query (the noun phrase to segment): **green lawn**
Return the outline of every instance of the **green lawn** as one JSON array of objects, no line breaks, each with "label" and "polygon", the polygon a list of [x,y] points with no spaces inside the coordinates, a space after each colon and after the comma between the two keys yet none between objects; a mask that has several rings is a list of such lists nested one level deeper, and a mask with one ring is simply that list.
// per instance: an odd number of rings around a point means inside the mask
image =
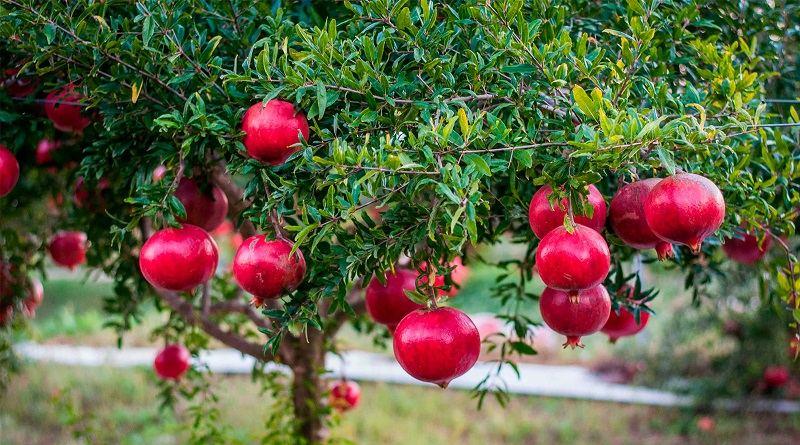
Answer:
[{"label": "green lawn", "polygon": [[[491,401],[480,411],[467,392],[378,384],[362,384],[362,406],[344,415],[332,430],[333,437],[348,439],[360,444],[429,445],[460,443],[464,445],[519,444],[686,444],[784,444],[795,443],[800,434],[800,419],[796,416],[715,414],[716,428],[710,433],[697,430],[695,417],[677,410],[614,404],[533,397],[514,397],[504,410]],[[150,370],[84,369],[56,366],[29,366],[10,383],[9,391],[0,401],[0,443],[5,445],[70,444],[177,444],[184,442],[182,419],[184,414],[158,410],[157,385]],[[251,444],[263,431],[264,421],[271,407],[268,396],[260,395],[258,388],[245,377],[219,377],[215,385],[219,390],[222,422],[232,426],[233,440]]]}]

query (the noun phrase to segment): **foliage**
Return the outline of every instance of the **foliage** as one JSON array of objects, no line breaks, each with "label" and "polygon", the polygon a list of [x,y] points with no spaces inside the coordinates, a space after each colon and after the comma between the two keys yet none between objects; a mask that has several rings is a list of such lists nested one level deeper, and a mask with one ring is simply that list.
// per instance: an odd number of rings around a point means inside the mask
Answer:
[{"label": "foliage", "polygon": [[[21,68],[22,76],[37,76],[43,93],[70,84],[86,96],[85,106],[95,121],[81,136],[58,134],[65,147],[57,153],[57,171],[34,167],[32,148],[40,138],[57,136],[38,111],[37,99],[16,100],[0,92],[2,141],[19,157],[24,175],[11,195],[1,200],[3,260],[19,265],[18,274],[44,269],[43,244],[56,229],[84,229],[90,238],[89,265],[113,277],[115,296],[107,301],[108,324],[122,334],[141,319],[141,304],[150,300],[167,309],[140,277],[135,260],[145,227],[174,225],[184,209],[172,193],[183,173],[208,182],[222,172],[243,186],[246,208],[236,217],[239,227],[250,223],[271,236],[277,222],[293,236],[309,267],[303,286],[264,313],[271,320],[263,338],[244,312],[212,314],[208,318],[238,336],[267,344],[272,352],[315,329],[334,334],[344,315],[356,316],[350,297],[362,279],[390,268],[404,255],[416,266],[428,262],[447,275],[449,260],[481,261],[472,246],[509,241],[527,246],[524,257],[498,265],[509,270],[490,295],[503,303],[502,315],[522,339],[533,322],[522,311],[538,298],[525,287],[533,278],[535,239],[525,220],[528,200],[538,186],[551,183],[582,214],[586,184],[596,184],[608,198],[622,182],[684,170],[703,174],[722,188],[728,209],[725,224],[697,257],[682,249],[674,263],[701,300],[714,280],[726,280],[725,266],[714,253],[722,236],[733,236],[739,226],[763,236],[792,237],[799,198],[797,107],[766,100],[800,95],[797,63],[800,5],[792,1],[765,2],[629,0],[625,2],[487,0],[427,1],[262,2],[195,0],[181,2],[59,1],[5,0],[0,8],[1,66]],[[270,168],[245,156],[239,124],[246,107],[278,97],[297,103],[310,119],[311,137],[285,165]],[[791,308],[797,330],[800,275],[792,250],[759,267],[778,279],[763,280],[762,295],[780,311]],[[174,311],[157,336],[187,342],[194,351],[206,346],[206,334]],[[94,189],[102,177],[109,180],[105,210],[79,208],[67,198],[79,176]],[[608,233],[615,271],[607,284],[615,291],[636,253]],[[222,273],[207,292],[213,303],[238,301],[242,296]],[[499,363],[510,363],[511,356],[535,353],[526,343],[509,339]],[[203,291],[186,295],[195,310],[203,307]],[[168,167],[164,181],[153,181],[152,173],[159,164]],[[383,211],[377,219],[364,210],[379,206]],[[638,286],[636,298],[654,295]],[[420,285],[419,295],[432,295],[430,287]]]}]

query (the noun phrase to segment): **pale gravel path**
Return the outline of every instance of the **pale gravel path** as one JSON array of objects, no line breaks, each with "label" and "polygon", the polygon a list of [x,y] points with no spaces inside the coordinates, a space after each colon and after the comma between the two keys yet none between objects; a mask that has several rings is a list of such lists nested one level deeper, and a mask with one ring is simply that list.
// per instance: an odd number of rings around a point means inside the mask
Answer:
[{"label": "pale gravel path", "polygon": [[[506,368],[500,375],[508,392],[515,394],[532,395],[660,406],[685,406],[691,404],[691,399],[663,391],[602,381],[587,369],[579,366],[562,366],[521,363],[519,367],[521,378],[517,378],[511,369]],[[77,366],[150,367],[158,348],[123,348],[58,345],[43,345],[32,343],[16,344],[16,351],[27,360]],[[359,381],[369,381],[411,385],[434,386],[414,380],[401,368],[391,356],[359,351],[347,351],[340,356],[329,354],[326,359],[326,365],[331,377],[338,377],[345,371],[348,378]],[[254,360],[232,349],[217,349],[204,352],[198,360],[213,372],[231,374],[250,374]],[[451,383],[450,388],[471,389],[496,368],[493,364],[480,362],[468,372]],[[780,400],[760,400],[746,402],[746,410],[785,412],[800,412],[800,403]],[[720,408],[738,408],[740,404],[729,401],[720,403]],[[271,369],[286,371],[281,365],[270,364]]]}]

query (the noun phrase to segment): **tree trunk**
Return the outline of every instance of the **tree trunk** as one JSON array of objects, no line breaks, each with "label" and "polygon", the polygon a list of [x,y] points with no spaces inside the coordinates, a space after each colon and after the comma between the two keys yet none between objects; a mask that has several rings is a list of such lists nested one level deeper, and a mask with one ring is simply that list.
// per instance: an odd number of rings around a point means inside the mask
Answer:
[{"label": "tree trunk", "polygon": [[324,407],[322,403],[325,390],[321,376],[324,369],[324,336],[322,332],[314,330],[309,330],[307,335],[299,338],[291,338],[292,346],[292,359],[289,364],[293,372],[292,395],[298,434],[308,445],[317,445],[322,443],[327,439],[328,431],[324,424]]}]

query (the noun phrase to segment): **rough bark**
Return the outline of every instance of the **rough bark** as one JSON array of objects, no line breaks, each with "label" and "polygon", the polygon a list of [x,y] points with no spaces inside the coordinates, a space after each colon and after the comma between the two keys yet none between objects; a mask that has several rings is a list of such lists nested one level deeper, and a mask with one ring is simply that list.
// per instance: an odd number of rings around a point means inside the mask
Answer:
[{"label": "rough bark", "polygon": [[323,443],[327,439],[328,431],[324,424],[323,407],[323,397],[325,390],[321,376],[324,369],[325,345],[325,335],[322,331],[309,330],[306,336],[288,338],[283,340],[291,344],[293,360],[289,364],[292,371],[292,397],[298,434],[308,445],[315,445]]}]

